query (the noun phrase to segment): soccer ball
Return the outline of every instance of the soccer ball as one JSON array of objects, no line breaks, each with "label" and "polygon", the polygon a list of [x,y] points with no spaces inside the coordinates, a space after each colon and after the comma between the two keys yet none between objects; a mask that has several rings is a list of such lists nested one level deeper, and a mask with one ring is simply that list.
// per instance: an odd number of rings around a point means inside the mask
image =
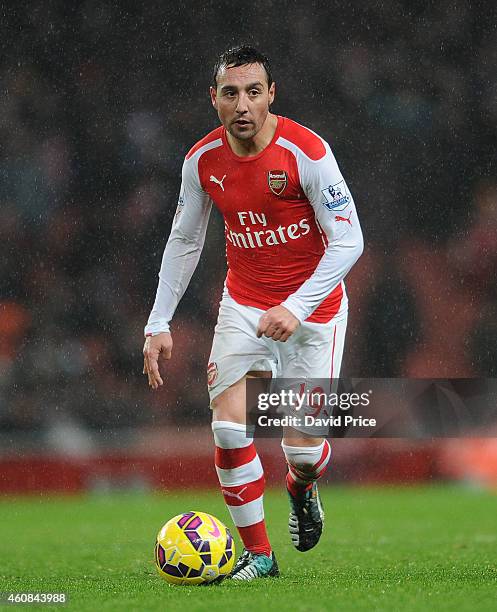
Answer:
[{"label": "soccer ball", "polygon": [[171,518],[159,531],[155,547],[155,561],[159,573],[169,584],[193,585],[211,582],[224,577],[229,574],[233,567],[235,556],[235,545],[230,532],[222,522],[207,513],[191,511]]}]

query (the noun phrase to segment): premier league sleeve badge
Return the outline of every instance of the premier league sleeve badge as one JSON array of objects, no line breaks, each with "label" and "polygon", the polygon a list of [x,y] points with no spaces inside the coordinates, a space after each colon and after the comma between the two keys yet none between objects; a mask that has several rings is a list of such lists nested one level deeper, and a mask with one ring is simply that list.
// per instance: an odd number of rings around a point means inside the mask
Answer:
[{"label": "premier league sleeve badge", "polygon": [[348,193],[344,179],[333,185],[330,185],[326,188],[321,190],[325,198],[323,204],[329,211],[342,211],[348,206],[351,200],[350,196]]}]

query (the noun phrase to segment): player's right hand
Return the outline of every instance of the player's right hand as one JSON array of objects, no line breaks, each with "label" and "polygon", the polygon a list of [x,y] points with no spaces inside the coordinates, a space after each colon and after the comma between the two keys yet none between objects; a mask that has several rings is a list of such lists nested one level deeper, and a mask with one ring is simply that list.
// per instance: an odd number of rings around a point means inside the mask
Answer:
[{"label": "player's right hand", "polygon": [[173,346],[171,334],[165,332],[154,336],[149,336],[146,338],[143,350],[144,360],[143,374],[148,375],[148,379],[149,385],[152,389],[156,389],[163,384],[159,369],[159,361],[170,360]]}]

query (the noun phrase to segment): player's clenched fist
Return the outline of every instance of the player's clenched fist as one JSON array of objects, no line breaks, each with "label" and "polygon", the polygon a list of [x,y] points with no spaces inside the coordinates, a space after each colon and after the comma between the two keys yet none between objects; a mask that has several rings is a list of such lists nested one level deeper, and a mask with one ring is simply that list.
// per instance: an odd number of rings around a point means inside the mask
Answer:
[{"label": "player's clenched fist", "polygon": [[148,375],[149,386],[155,389],[164,384],[160,374],[159,367],[159,361],[171,359],[173,344],[172,338],[170,333],[161,333],[154,336],[150,336],[146,338],[143,350],[144,360],[144,364],[143,373]]},{"label": "player's clenched fist", "polygon": [[284,342],[291,336],[300,324],[299,320],[287,309],[283,306],[279,305],[271,308],[264,313],[260,318],[257,330],[257,337],[265,336],[274,340]]}]

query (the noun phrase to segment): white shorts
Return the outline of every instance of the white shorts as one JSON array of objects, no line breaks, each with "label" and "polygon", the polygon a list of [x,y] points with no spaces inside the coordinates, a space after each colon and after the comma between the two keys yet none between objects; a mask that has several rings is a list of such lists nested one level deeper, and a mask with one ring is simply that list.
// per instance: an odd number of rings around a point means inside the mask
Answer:
[{"label": "white shorts", "polygon": [[208,366],[208,386],[211,403],[222,392],[245,376],[250,371],[271,371],[273,378],[339,378],[347,323],[348,306],[345,294],[339,312],[328,324],[303,322],[286,342],[275,341],[266,337],[257,338],[256,331],[261,316],[265,311],[254,307],[241,305],[234,301],[225,289],[222,298]]}]

